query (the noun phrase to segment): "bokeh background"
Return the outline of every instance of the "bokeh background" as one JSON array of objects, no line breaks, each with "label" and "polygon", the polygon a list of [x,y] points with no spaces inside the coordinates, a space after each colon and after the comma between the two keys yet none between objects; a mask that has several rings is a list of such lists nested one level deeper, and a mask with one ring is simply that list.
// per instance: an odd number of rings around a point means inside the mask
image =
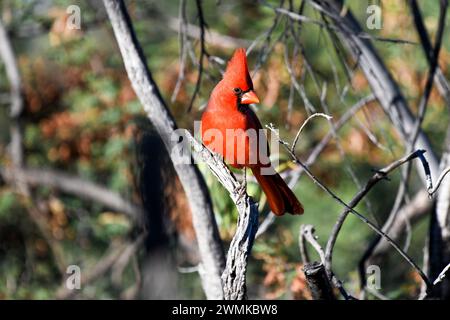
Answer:
[{"label": "bokeh background", "polygon": [[[25,109],[21,119],[26,166],[38,170],[53,170],[94,183],[144,208],[144,223],[137,222],[128,214],[82,196],[37,182],[32,183],[32,199],[25,199],[7,179],[0,179],[0,299],[102,298],[204,298],[196,266],[199,260],[188,204],[161,142],[155,133],[130,85],[108,19],[100,1],[38,0],[0,0],[0,18],[8,32],[21,74]],[[264,124],[273,123],[289,142],[311,112],[293,86],[285,61],[286,49],[291,60],[293,41],[283,37],[289,19],[275,14],[271,7],[280,5],[279,1],[202,1],[209,34],[219,40],[205,43],[208,53],[217,59],[205,59],[205,69],[199,92],[190,113],[187,109],[198,77],[199,40],[195,35],[189,42],[197,56],[185,58],[184,76],[174,94],[180,71],[180,3],[176,1],[130,1],[126,3],[155,80],[179,126],[192,130],[226,61],[238,45],[254,47],[248,56],[256,91],[261,100],[256,112]],[[299,226],[306,223],[314,224],[320,243],[324,244],[342,207],[303,175],[294,189],[306,208],[304,216],[285,216],[276,220],[255,242],[248,269],[248,296],[260,299],[310,299],[303,276],[298,243]],[[395,129],[376,101],[372,101],[354,115],[332,140],[311,167],[312,171],[346,202],[358,191],[357,181],[363,183],[379,168],[402,156],[405,150]],[[382,8],[382,29],[366,31],[376,36],[409,40],[417,44],[374,41],[376,47],[415,112],[425,84],[428,68],[406,1],[385,0],[381,1],[347,1],[348,5],[364,27],[367,5],[376,4]],[[319,26],[305,23],[301,32],[304,53],[321,86],[327,84],[325,101],[335,121],[352,105],[371,92],[365,77],[358,68],[348,71],[338,56],[330,36]],[[375,235],[365,224],[350,215],[341,232],[334,252],[333,269],[351,291],[358,292],[357,266],[362,254]],[[420,277],[391,249],[380,261],[382,293],[390,298],[415,298],[420,287]],[[210,190],[221,235],[226,247],[234,234],[237,212],[226,192],[204,166],[200,165]],[[389,180],[379,183],[358,208],[371,220],[381,224],[392,208],[401,173],[397,172]],[[423,126],[437,154],[441,154],[449,119],[443,98],[433,88]],[[0,168],[9,168],[11,160],[7,151],[10,139],[9,86],[4,64],[0,62]],[[306,159],[310,152],[331,129],[326,120],[317,117],[304,129],[296,150],[301,159]],[[293,66],[294,76],[302,86],[309,102],[318,112],[324,112],[320,99],[322,91],[305,69],[307,63],[299,54]],[[430,216],[424,215],[399,242],[420,265]],[[421,1],[421,6],[427,27],[432,37],[437,30],[438,1]],[[78,265],[84,278],[81,290],[64,291],[67,265]],[[68,6],[74,4],[81,8],[81,30],[66,29]],[[445,36],[438,63],[449,79],[450,38]],[[248,192],[261,202],[261,222],[269,212],[257,184],[250,182]],[[280,147],[278,170],[286,174],[296,168]],[[186,17],[190,26],[198,26],[195,2],[186,1]],[[412,195],[424,185],[413,170],[407,193]],[[306,5],[304,14],[320,20],[318,13]],[[220,35],[232,37],[231,43],[221,42]],[[37,216],[29,212],[30,206],[39,208]],[[284,7],[289,9],[290,1],[282,1]],[[301,1],[292,1],[295,9]]]}]

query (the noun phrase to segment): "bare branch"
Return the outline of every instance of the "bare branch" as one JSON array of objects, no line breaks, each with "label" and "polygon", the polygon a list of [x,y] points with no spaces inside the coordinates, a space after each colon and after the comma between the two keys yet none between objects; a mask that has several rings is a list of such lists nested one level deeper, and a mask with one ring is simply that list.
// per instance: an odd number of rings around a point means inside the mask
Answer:
[{"label": "bare branch", "polygon": [[295,148],[301,133],[303,129],[310,120],[316,117],[322,117],[328,120],[331,120],[332,118],[332,117],[326,114],[322,113],[315,113],[311,115],[303,122],[294,139],[291,147],[291,151],[294,152]]},{"label": "bare branch", "polygon": [[[340,230],[349,212],[351,211],[350,208],[354,208],[372,188],[375,184],[384,179],[394,170],[407,162],[417,158],[421,159],[424,152],[423,150],[418,150],[394,162],[382,169],[377,171],[368,181],[364,187],[359,191],[349,203],[348,207],[340,215],[336,223],[328,240],[325,255],[325,265],[327,272],[331,275],[332,254],[335,243]],[[416,266],[408,255],[401,250],[398,252],[414,267]],[[424,166],[426,167],[428,163],[423,162]],[[416,268],[420,274],[421,270]],[[385,233],[381,229],[380,232]]]},{"label": "bare branch", "polygon": [[208,299],[221,299],[223,295],[221,280],[220,276],[224,265],[224,255],[207,187],[197,167],[192,164],[184,164],[180,159],[180,155],[175,152],[171,152],[177,145],[177,139],[173,139],[176,124],[163,99],[156,84],[153,79],[149,70],[140,45],[134,32],[133,26],[123,0],[103,0],[122,55],[124,64],[133,87],[149,118],[162,139],[170,155],[176,171],[179,177],[188,199],[193,218],[193,223],[196,233],[204,272],[200,273],[204,290]]},{"label": "bare branch", "polygon": [[85,199],[92,200],[118,212],[127,214],[131,218],[139,224],[143,221],[144,213],[143,209],[138,205],[131,202],[123,198],[117,193],[110,190],[105,187],[75,176],[69,175],[59,171],[48,169],[38,169],[26,168],[11,170],[0,168],[0,174],[4,179],[9,181],[16,176],[22,182],[34,186],[39,185],[58,189],[69,194],[75,195]]},{"label": "bare branch", "polygon": [[7,32],[1,20],[0,21],[0,58],[3,60],[8,80],[9,80],[11,93],[10,98],[11,104],[10,113],[10,117],[15,119],[23,112],[24,104],[22,94],[22,84],[18,66]]},{"label": "bare branch", "polygon": [[[425,217],[429,212],[432,208],[433,202],[429,200],[428,194],[426,190],[421,190],[413,197],[409,203],[400,208],[397,214],[398,218],[393,222],[391,227],[387,230],[383,229],[391,238],[395,240],[399,239],[403,231],[406,227],[407,221],[410,221],[411,224],[415,223]],[[375,257],[380,256],[386,253],[390,246],[387,242],[382,239],[381,242],[376,245],[372,255]]]},{"label": "bare branch", "polygon": [[211,171],[218,179],[221,184],[225,187],[236,206],[238,211],[238,220],[236,232],[231,242],[227,257],[226,267],[222,275],[224,298],[227,300],[241,300],[246,298],[246,274],[248,258],[250,254],[258,227],[258,205],[247,194],[245,190],[245,185],[240,184],[228,168],[219,155],[213,153],[194,138],[186,131],[186,135],[191,143],[195,152],[209,167]]},{"label": "bare branch", "polygon": [[53,255],[56,266],[61,274],[65,271],[65,264],[63,248],[53,237],[45,218],[45,213],[34,203],[36,202],[30,189],[27,183],[22,180],[20,169],[24,164],[23,129],[22,131],[21,117],[24,108],[24,104],[22,92],[21,78],[17,63],[11,43],[1,20],[0,21],[0,57],[4,62],[8,80],[11,86],[10,129],[11,140],[9,146],[9,154],[12,165],[10,169],[12,173],[11,183],[16,189],[21,197],[22,202],[29,216],[40,232],[48,244]]},{"label": "bare branch", "polygon": [[305,275],[306,281],[311,292],[312,298],[315,300],[334,300],[336,299],[334,295],[326,273],[323,264],[318,262],[312,262],[314,263],[309,263],[304,266],[303,269]]},{"label": "bare branch", "polygon": [[[429,242],[427,256],[427,267],[430,277],[436,277],[438,273],[448,261],[450,257],[450,229],[448,226],[448,221],[450,204],[450,183],[446,183],[438,194],[436,208],[433,212],[429,235]],[[431,93],[432,86],[438,66],[438,59],[443,37],[448,4],[448,0],[441,0],[439,18],[434,47],[432,47],[420,11],[418,4],[415,0],[410,0],[409,2],[414,19],[414,22],[425,52],[425,55],[430,65],[430,69],[422,98],[419,105],[419,110],[426,104]],[[444,285],[437,290],[433,290],[431,294],[434,297],[440,297],[444,298],[450,296],[450,281],[445,281]],[[450,164],[450,150],[446,147],[441,160],[441,164],[444,168]]]},{"label": "bare branch", "polygon": [[132,258],[136,256],[137,251],[139,250],[143,243],[148,233],[144,232],[140,235],[124,249],[112,267],[111,278],[112,283],[119,286],[122,282],[122,276],[125,269],[129,263]]},{"label": "bare branch", "polygon": [[[340,130],[360,109],[376,99],[372,94],[361,99],[349,109],[342,116],[334,125],[336,131]],[[323,151],[334,136],[332,132],[328,132],[316,146],[312,151],[305,162],[305,166],[310,166],[316,161],[318,157]],[[268,229],[275,219],[275,216],[271,211],[265,218],[259,227],[258,232],[256,237],[258,237],[262,234]],[[293,188],[300,178],[304,171],[301,166],[298,166],[294,169],[293,169],[290,175],[291,176],[288,184],[290,188]]]},{"label": "bare branch", "polygon": [[428,190],[428,192],[431,198],[434,195],[439,188],[442,182],[448,173],[450,173],[450,167],[449,167],[445,169],[444,170],[440,175],[438,179],[438,180],[435,185],[433,189]]},{"label": "bare branch", "polygon": [[[292,12],[283,8],[273,8],[275,12],[283,14],[296,21],[314,24],[318,26],[323,28],[330,29],[337,32],[342,32],[342,30],[312,18]],[[416,44],[415,42],[407,40],[401,39],[397,39],[385,38],[372,35],[361,31],[356,36],[362,39],[369,39],[378,41],[395,43],[402,44]]]},{"label": "bare branch", "polygon": [[[315,235],[315,230],[313,225],[301,225],[299,235],[299,242],[301,254],[305,263],[304,271],[313,297],[317,299],[334,300],[335,298],[330,285],[329,280],[324,267],[325,259],[325,254],[323,249],[320,244],[319,244]],[[314,262],[310,264],[304,240],[310,243],[319,255],[321,263]],[[342,282],[333,274],[331,280],[333,284],[341,293],[347,301],[355,298],[349,295],[343,286]],[[326,280],[322,279],[322,276],[325,276]]]},{"label": "bare branch", "polygon": [[[342,16],[340,13],[341,2],[336,0],[327,1],[323,0],[311,0],[310,2],[316,9],[330,17],[334,23],[335,27],[340,30],[339,34],[341,42],[345,45],[348,51],[354,58],[364,73],[374,94],[402,137],[404,143],[406,146],[414,131],[417,122],[400,90],[398,85],[394,80],[369,40],[358,37],[362,29],[350,10],[346,10]],[[425,133],[419,129],[417,139],[416,148],[427,150],[430,167],[433,180],[436,180],[436,176],[439,168],[438,159]],[[422,171],[419,167],[418,170],[419,174],[423,176]]]},{"label": "bare branch", "polygon": [[433,285],[436,285],[443,281],[444,278],[448,276],[447,274],[450,270],[450,262],[442,271],[433,283]]},{"label": "bare branch", "polygon": [[[219,33],[208,28],[204,35],[205,41],[208,45],[218,47],[229,49],[233,49],[239,47],[247,47],[251,42],[250,40],[232,37]],[[201,31],[199,27],[195,25],[191,24],[186,24],[186,28],[185,32],[188,37],[195,39],[200,39]],[[175,31],[179,31],[179,27],[182,22],[179,18],[169,17],[168,20],[168,24],[169,28]]]},{"label": "bare branch", "polygon": [[[299,235],[300,235],[300,239],[304,239],[308,241],[313,247],[319,255],[321,262],[324,263],[325,259],[325,254],[323,249],[321,245],[317,242],[317,238],[314,234],[315,230],[313,225],[301,225]],[[298,242],[302,242],[304,241],[300,241]]]},{"label": "bare branch", "polygon": [[[415,24],[429,62],[430,68],[425,87],[424,93],[419,103],[419,109],[417,118],[414,125],[413,131],[410,138],[407,150],[411,152],[414,148],[425,115],[427,103],[432,90],[433,79],[437,79],[435,75],[438,70],[438,60],[443,34],[445,22],[445,9],[441,10],[441,14],[439,18],[438,28],[436,44],[434,48],[431,45],[416,1],[411,0],[410,5],[413,15]],[[397,217],[397,211],[400,205],[405,192],[410,170],[410,163],[408,163],[402,172],[403,177],[396,199],[394,206],[382,230],[388,230]],[[370,256],[371,250],[372,252],[381,238],[377,238],[368,248],[361,261],[360,268],[364,267],[365,262]],[[427,174],[427,188],[431,197],[432,194],[432,189],[431,176]],[[360,271],[361,276],[364,277],[362,270]],[[366,282],[363,278],[362,285]]]},{"label": "bare branch", "polygon": [[205,45],[205,32],[206,24],[204,18],[202,6],[202,0],[195,0],[198,14],[200,33],[200,53],[198,65],[198,74],[193,95],[192,96],[188,106],[187,112],[190,112],[193,106],[195,100],[199,92],[202,79],[203,72],[204,66],[204,57],[208,55]]},{"label": "bare branch", "polygon": [[[418,273],[427,286],[428,289],[431,288],[431,283],[428,278],[419,266],[384,232],[381,230],[373,223],[360,213],[347,204],[332,191],[320,181],[312,173],[304,163],[300,161],[298,157],[292,152],[288,146],[288,143],[282,140],[279,137],[275,129],[271,126],[267,126],[278,138],[278,140],[288,152],[294,161],[301,166],[306,173],[313,181],[316,184],[340,204],[344,207],[346,212],[350,212],[353,214],[366,224],[379,235],[385,238],[386,241],[397,250],[397,251]],[[385,178],[384,177],[389,173],[404,163],[414,158],[419,157],[419,154],[423,153],[423,150],[419,150],[412,153],[384,168],[384,171],[377,172],[372,178],[375,183]],[[329,277],[331,278],[332,274],[330,272]],[[341,214],[341,218],[345,215]],[[336,227],[337,230],[341,228]],[[422,165],[426,165],[423,162]]]},{"label": "bare branch", "polygon": [[178,31],[179,35],[180,55],[179,53],[180,59],[180,64],[179,68],[180,68],[177,80],[175,86],[174,90],[171,97],[171,102],[175,101],[185,77],[185,67],[187,55],[187,50],[186,46],[187,46],[186,42],[188,41],[186,33],[187,26],[186,15],[186,0],[180,0],[179,11],[179,17],[177,26],[179,29]]}]

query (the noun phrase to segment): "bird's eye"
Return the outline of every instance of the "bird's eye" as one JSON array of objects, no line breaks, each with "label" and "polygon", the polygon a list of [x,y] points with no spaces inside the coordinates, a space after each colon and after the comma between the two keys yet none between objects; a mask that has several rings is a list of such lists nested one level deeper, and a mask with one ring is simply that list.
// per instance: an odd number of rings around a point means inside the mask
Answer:
[{"label": "bird's eye", "polygon": [[235,94],[241,94],[242,92],[243,91],[239,88],[234,88],[233,90]]}]

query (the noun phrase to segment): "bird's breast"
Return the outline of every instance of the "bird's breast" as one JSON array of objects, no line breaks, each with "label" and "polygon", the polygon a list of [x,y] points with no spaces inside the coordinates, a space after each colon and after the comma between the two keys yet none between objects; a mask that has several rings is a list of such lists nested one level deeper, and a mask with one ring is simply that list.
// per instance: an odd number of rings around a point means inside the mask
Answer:
[{"label": "bird's breast", "polygon": [[247,114],[238,110],[226,111],[210,111],[206,110],[203,115],[201,129],[203,143],[213,151],[222,155],[227,163],[237,168],[245,166],[251,167],[259,163],[259,144],[260,137],[257,126]]}]

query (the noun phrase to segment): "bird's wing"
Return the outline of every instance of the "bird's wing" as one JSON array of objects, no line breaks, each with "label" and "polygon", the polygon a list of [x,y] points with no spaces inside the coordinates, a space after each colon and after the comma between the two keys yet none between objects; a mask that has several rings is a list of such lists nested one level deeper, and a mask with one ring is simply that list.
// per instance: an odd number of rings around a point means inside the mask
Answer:
[{"label": "bird's wing", "polygon": [[[254,111],[249,107],[247,107],[246,110],[246,114],[248,118],[247,120],[248,122],[248,127],[251,128],[255,129],[258,133],[258,159],[264,164],[269,164],[270,166],[270,160],[267,158],[270,157],[270,151],[269,146],[266,135],[264,134],[259,135],[259,130],[263,128],[260,121]],[[260,146],[265,146],[267,150],[262,150]]]}]

